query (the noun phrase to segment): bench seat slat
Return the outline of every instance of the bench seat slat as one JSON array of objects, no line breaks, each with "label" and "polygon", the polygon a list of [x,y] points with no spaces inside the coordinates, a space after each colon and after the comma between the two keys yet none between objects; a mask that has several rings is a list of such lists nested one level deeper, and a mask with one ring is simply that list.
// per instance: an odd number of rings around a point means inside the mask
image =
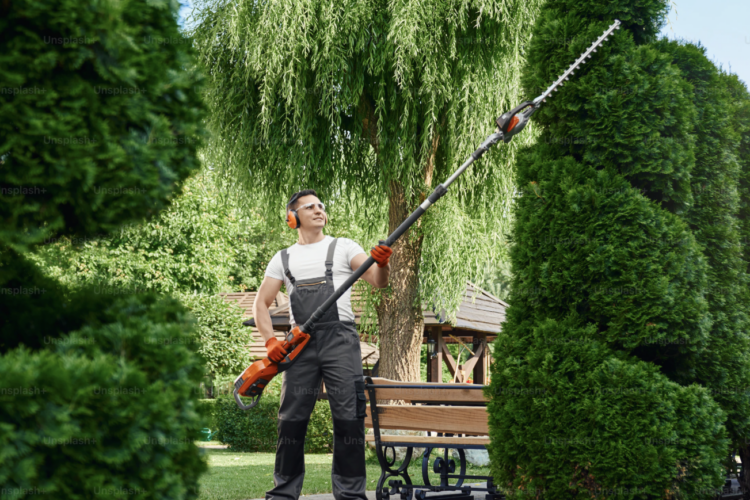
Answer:
[{"label": "bench seat slat", "polygon": [[[454,403],[459,402],[466,402],[485,403],[489,400],[484,396],[481,385],[475,384],[436,383],[414,382],[404,382],[376,377],[372,379],[374,385],[393,385],[402,387],[384,388],[375,388],[376,400],[436,401],[441,401]],[[419,388],[429,384],[430,389]],[[415,386],[413,388],[402,386]]]},{"label": "bench seat slat", "polygon": [[[443,444],[448,445],[452,444],[467,445],[489,445],[491,440],[487,437],[448,437],[426,436],[409,436],[387,435],[381,435],[381,443],[396,442],[404,443],[405,442],[421,445],[428,444]],[[366,442],[374,442],[375,438],[374,434],[367,434],[365,438]]]},{"label": "bench seat slat", "polygon": [[[434,406],[426,405],[422,406],[406,405],[377,405],[380,410],[378,414],[379,428],[386,429],[420,430],[449,433],[489,435],[486,407],[482,406]],[[368,404],[365,422],[365,427],[373,427],[371,415],[371,408]]]}]

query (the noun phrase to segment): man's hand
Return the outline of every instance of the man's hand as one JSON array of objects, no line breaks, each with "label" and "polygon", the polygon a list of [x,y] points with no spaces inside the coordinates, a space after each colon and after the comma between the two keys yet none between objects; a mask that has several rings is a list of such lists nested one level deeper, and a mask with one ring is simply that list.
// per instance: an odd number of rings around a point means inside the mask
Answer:
[{"label": "man's hand", "polygon": [[282,361],[288,353],[283,347],[283,343],[274,337],[269,339],[265,344],[267,348],[267,352],[269,359],[274,362],[278,363]]},{"label": "man's hand", "polygon": [[391,248],[387,245],[386,245],[384,240],[380,240],[378,246],[371,248],[371,255],[377,263],[380,268],[387,266],[389,262],[389,258],[393,252]]}]

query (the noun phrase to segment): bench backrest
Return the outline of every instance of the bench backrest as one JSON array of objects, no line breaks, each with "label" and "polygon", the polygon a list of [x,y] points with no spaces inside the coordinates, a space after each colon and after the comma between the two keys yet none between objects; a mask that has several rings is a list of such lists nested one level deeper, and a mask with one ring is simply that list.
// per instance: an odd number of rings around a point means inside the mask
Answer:
[{"label": "bench backrest", "polygon": [[[451,384],[416,382],[403,382],[380,378],[372,378],[372,384],[365,384],[366,392],[371,403],[367,408],[366,427],[373,427],[371,408],[377,407],[378,426],[382,429],[421,430],[472,435],[488,435],[486,404],[487,400],[483,390],[484,386],[476,384]],[[412,405],[384,405],[376,403],[383,400],[407,400]]]}]

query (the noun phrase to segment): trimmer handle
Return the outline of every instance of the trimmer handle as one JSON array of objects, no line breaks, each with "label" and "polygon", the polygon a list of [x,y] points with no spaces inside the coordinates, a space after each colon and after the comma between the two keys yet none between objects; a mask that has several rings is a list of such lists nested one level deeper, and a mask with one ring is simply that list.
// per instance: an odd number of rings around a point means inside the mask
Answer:
[{"label": "trimmer handle", "polygon": [[239,396],[239,388],[234,388],[233,395],[235,400],[240,409],[247,410],[251,409],[257,405],[260,399],[260,394],[257,395],[249,405],[245,405],[242,401]]},{"label": "trimmer handle", "polygon": [[[257,405],[267,384],[279,373],[289,368],[310,339],[310,335],[301,331],[299,327],[296,327],[286,334],[283,348],[289,352],[280,363],[275,363],[267,357],[251,364],[235,381],[233,395],[238,407],[244,410],[249,410]],[[251,398],[251,402],[248,406],[241,401],[240,396]]]},{"label": "trimmer handle", "polygon": [[310,339],[310,335],[302,331],[299,326],[296,326],[288,332],[282,346],[288,353],[281,362],[278,363],[278,372],[283,372],[291,366],[298,355]]}]

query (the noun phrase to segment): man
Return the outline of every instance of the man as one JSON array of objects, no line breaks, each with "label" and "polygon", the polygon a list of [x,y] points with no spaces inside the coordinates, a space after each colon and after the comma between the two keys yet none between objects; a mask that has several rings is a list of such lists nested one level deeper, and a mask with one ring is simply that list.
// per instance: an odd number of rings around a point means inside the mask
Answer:
[{"label": "man", "polygon": [[[304,443],[309,419],[317,398],[322,379],[325,383],[333,419],[334,445],[332,472],[332,487],[335,500],[366,499],[365,489],[366,481],[364,451],[364,421],[366,404],[359,338],[354,323],[349,290],[339,298],[315,325],[310,340],[289,369],[284,371],[278,419],[278,436],[273,488],[266,493],[266,500],[297,500],[301,491],[304,475]],[[361,246],[350,239],[325,236],[322,231],[327,222],[325,207],[313,190],[303,190],[293,195],[287,205],[287,224],[298,231],[298,243],[277,253],[269,263],[253,307],[256,326],[265,340],[269,359],[279,362],[287,353],[273,334],[269,308],[284,282],[290,297],[290,318],[293,326],[302,326],[313,313],[368,258]],[[361,277],[376,288],[388,286],[390,269],[389,260],[392,250],[382,243],[370,251],[377,263]]]}]

